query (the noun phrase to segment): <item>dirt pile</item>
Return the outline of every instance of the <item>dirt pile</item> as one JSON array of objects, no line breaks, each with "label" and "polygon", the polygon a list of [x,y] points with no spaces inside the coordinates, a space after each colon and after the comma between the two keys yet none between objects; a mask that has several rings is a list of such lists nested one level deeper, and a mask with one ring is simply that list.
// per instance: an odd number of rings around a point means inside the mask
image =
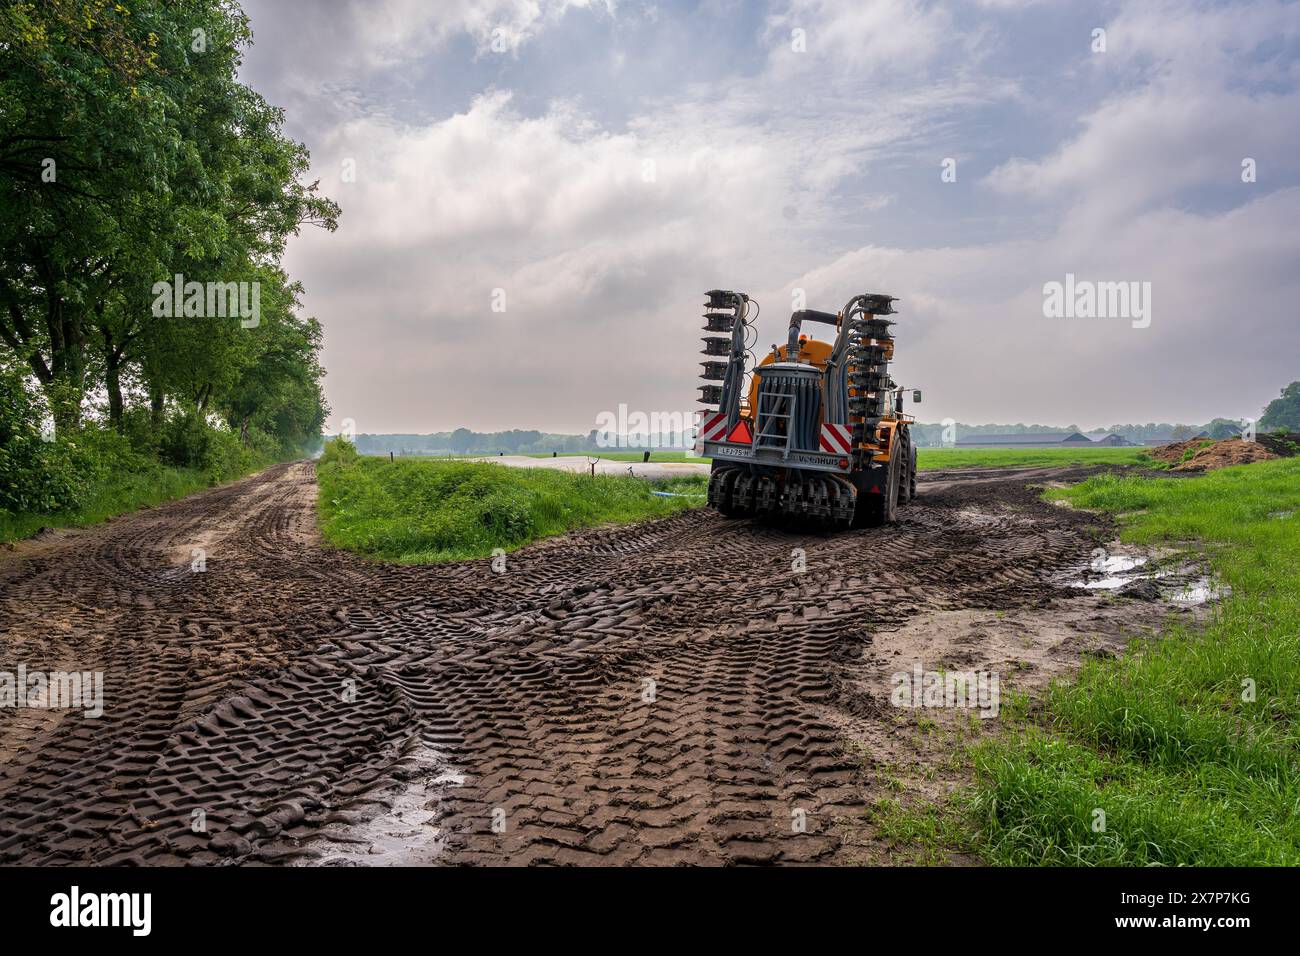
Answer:
[{"label": "dirt pile", "polygon": [[1300,453],[1300,433],[1273,432],[1258,435],[1256,440],[1259,444],[1264,446],[1267,450],[1280,457],[1294,457]]},{"label": "dirt pile", "polygon": [[1262,444],[1234,438],[1216,441],[1202,438],[1173,443],[1154,448],[1149,452],[1152,458],[1170,464],[1172,471],[1207,471],[1234,465],[1246,464],[1279,457]]}]

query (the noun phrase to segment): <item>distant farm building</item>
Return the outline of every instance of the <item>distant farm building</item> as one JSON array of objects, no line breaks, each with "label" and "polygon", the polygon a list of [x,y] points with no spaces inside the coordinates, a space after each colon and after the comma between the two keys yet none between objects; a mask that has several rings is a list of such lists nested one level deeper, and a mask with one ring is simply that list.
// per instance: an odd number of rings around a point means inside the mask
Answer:
[{"label": "distant farm building", "polygon": [[1137,444],[1116,433],[1109,433],[1092,440],[1097,445],[1111,447],[1128,447]]},{"label": "distant farm building", "polygon": [[1062,448],[1089,447],[1095,444],[1091,439],[1079,432],[1071,433],[1033,433],[994,435],[973,435],[957,440],[956,446],[962,448]]}]

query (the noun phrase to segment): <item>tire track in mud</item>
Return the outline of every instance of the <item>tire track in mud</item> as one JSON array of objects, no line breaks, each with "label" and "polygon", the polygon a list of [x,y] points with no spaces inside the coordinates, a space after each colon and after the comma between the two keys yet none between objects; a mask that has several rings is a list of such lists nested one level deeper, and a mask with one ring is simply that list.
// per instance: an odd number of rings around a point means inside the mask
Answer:
[{"label": "tire track in mud", "polygon": [[[369,861],[356,827],[383,815],[410,787],[422,787],[434,816],[415,830],[438,849],[420,856],[450,863],[703,864],[837,861],[843,858],[837,819],[862,808],[859,770],[824,713],[863,707],[836,679],[836,664],[861,651],[874,630],[928,609],[1033,606],[1051,595],[1050,574],[1087,557],[1099,519],[1044,505],[1020,474],[923,478],[920,495],[894,527],[829,536],[796,534],[699,511],[623,528],[592,529],[510,554],[504,575],[482,561],[427,567],[384,566],[322,547],[315,533],[313,465],[291,464],[0,561],[0,670],[103,670],[105,714],[0,709],[0,860],[6,863],[207,864],[230,862]],[[206,572],[188,569],[193,547],[206,550]],[[795,548],[805,550],[806,574],[792,571]]]}]

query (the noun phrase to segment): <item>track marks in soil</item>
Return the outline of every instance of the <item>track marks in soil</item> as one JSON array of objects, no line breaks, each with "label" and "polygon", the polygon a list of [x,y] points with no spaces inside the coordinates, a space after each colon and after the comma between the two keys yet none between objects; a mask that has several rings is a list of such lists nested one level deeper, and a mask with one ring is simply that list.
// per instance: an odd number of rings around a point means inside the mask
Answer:
[{"label": "track marks in soil", "polygon": [[[444,863],[704,864],[844,861],[844,824],[864,807],[864,769],[843,744],[850,718],[880,705],[851,672],[878,633],[935,610],[1041,608],[1056,597],[1051,575],[1088,555],[1099,519],[1043,505],[1021,475],[943,476],[921,483],[921,495],[895,527],[830,536],[800,535],[700,512],[627,527],[581,532],[513,553],[503,575],[482,561],[427,567],[379,565],[323,548],[315,534],[313,469],[298,462],[0,561],[0,670],[75,667],[105,672],[105,715],[33,721],[29,712],[0,710],[0,860],[11,863],[166,863],[366,861],[366,854],[338,847],[366,838],[363,824],[417,792],[431,794],[415,827]],[[195,546],[207,550],[207,572],[191,573],[184,559]],[[807,573],[792,572],[794,548],[805,549]],[[193,832],[196,810],[206,819],[206,832]],[[370,861],[388,859],[381,839]]]}]

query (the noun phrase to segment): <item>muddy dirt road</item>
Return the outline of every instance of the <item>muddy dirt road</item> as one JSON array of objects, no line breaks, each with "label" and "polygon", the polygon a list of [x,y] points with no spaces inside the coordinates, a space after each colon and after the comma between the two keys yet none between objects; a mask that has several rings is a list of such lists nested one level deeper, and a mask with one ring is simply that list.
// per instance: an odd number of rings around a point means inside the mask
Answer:
[{"label": "muddy dirt road", "polygon": [[[42,708],[0,709],[0,861],[7,863],[683,863],[850,862],[873,857],[860,825],[876,765],[899,757],[889,728],[887,672],[922,659],[927,668],[980,665],[1043,676],[1075,665],[1081,653],[1122,642],[1102,603],[1059,582],[1086,562],[1104,528],[1098,518],[1043,504],[1028,483],[1063,477],[1060,471],[928,475],[897,527],[830,537],[797,535],[699,512],[625,528],[586,531],[511,554],[502,574],[485,561],[421,568],[377,565],[322,547],[315,533],[314,468],[300,462],[82,533],[54,534],[0,555],[0,672],[72,670],[104,673],[102,717]],[[807,571],[792,570],[802,548]]]}]

